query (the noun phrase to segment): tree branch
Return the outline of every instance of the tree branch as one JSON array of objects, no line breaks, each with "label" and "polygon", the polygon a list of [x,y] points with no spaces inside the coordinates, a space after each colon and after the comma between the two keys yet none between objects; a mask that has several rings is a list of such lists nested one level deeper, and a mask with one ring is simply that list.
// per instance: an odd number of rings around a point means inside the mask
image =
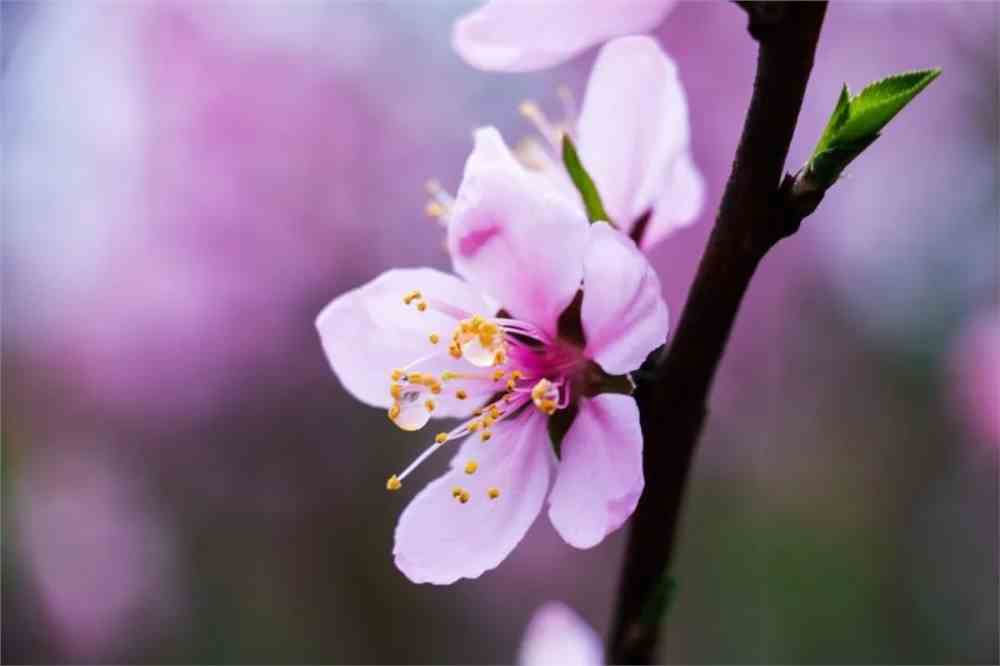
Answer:
[{"label": "tree branch", "polygon": [[797,231],[801,220],[817,206],[823,193],[796,186],[797,179],[788,175],[782,181],[782,172],[806,88],[827,3],[774,3],[740,2],[740,6],[748,12],[750,35],[760,43],[753,93],[736,156],[713,229],[669,348],[651,357],[637,376],[636,396],[640,410],[644,443],[645,491],[633,516],[614,626],[608,648],[610,663],[653,663],[660,624],[650,618],[646,606],[670,562],[688,470],[707,412],[707,397],[743,296],[761,258],[781,239]]}]

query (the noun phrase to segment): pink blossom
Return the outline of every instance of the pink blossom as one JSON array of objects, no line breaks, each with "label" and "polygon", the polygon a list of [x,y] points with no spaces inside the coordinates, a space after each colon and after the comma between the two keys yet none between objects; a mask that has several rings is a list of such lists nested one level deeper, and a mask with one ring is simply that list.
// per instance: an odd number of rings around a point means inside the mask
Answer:
[{"label": "pink blossom", "polygon": [[[418,493],[400,517],[395,536],[395,563],[411,581],[443,584],[477,576],[497,566],[520,541],[548,500],[550,522],[569,545],[591,548],[631,516],[643,488],[642,442],[637,405],[630,395],[602,392],[611,378],[633,371],[665,338],[668,317],[657,276],[632,240],[605,223],[588,224],[581,208],[546,179],[520,167],[493,129],[480,130],[456,199],[448,203],[448,245],[458,277],[427,268],[394,269],[331,302],[316,321],[328,359],[347,390],[365,403],[389,409],[390,420],[405,430],[419,430],[433,417],[460,417],[467,420],[440,435],[410,466],[388,480],[387,488],[397,490],[416,467],[435,452],[463,439],[447,473]],[[548,435],[549,416],[575,413],[556,458]],[[575,319],[581,335],[568,334],[566,321]],[[582,285],[582,301],[572,306]]]},{"label": "pink blossom", "polygon": [[548,602],[537,610],[524,634],[518,657],[519,666],[600,666],[604,663],[602,642],[592,628],[569,607],[559,602]]},{"label": "pink blossom", "polygon": [[675,4],[674,0],[550,0],[543,2],[527,2],[523,0],[491,0],[478,9],[464,16],[455,23],[452,36],[453,47],[468,64],[484,70],[515,72],[531,71],[557,65],[592,46],[616,36],[645,32],[660,24]]},{"label": "pink blossom", "polygon": [[535,124],[543,141],[529,139],[519,144],[515,153],[522,166],[548,179],[582,210],[582,202],[566,172],[561,159],[562,134],[569,133],[574,137],[582,162],[596,184],[610,219],[626,233],[635,233],[646,250],[675,230],[696,221],[704,202],[705,184],[691,157],[687,100],[673,61],[652,38],[637,36],[615,39],[602,48],[594,64],[579,114],[567,91],[562,91],[566,117],[560,121],[550,121],[534,102],[524,102],[520,110]]}]

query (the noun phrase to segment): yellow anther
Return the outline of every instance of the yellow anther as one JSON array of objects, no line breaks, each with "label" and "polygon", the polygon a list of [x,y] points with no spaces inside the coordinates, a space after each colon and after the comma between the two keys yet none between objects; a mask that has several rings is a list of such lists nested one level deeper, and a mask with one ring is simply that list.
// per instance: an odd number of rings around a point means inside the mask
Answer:
[{"label": "yellow anther", "polygon": [[433,412],[436,406],[433,400],[427,399],[424,404],[428,412]]},{"label": "yellow anther", "polygon": [[419,301],[416,306],[416,307],[418,311],[422,312],[426,311],[427,307],[428,307],[426,302],[424,301]]},{"label": "yellow anther", "polygon": [[398,401],[401,397],[402,393],[402,385],[394,382],[390,384],[390,394],[393,399]]},{"label": "yellow anther", "polygon": [[386,483],[386,489],[389,491],[395,491],[401,488],[402,484],[396,474],[390,476]]},{"label": "yellow anther", "polygon": [[500,490],[496,487],[490,487],[487,492],[489,499],[493,500],[497,499],[500,495]]},{"label": "yellow anther", "polygon": [[425,211],[426,215],[433,218],[438,218],[444,216],[445,210],[443,206],[435,201],[429,201],[426,206]]},{"label": "yellow anther", "polygon": [[406,377],[407,380],[412,383],[418,384],[423,381],[423,377],[422,373],[418,372],[410,372]]},{"label": "yellow anther", "polygon": [[406,374],[402,370],[398,369],[394,369],[391,373],[391,379],[394,381],[398,381],[402,379],[406,378]]},{"label": "yellow anther", "polygon": [[494,357],[494,365],[502,365],[506,360],[506,353],[501,349],[495,352]]},{"label": "yellow anther", "polygon": [[463,504],[467,503],[471,497],[469,491],[463,490],[457,499]]},{"label": "yellow anther", "polygon": [[419,290],[414,290],[404,295],[403,300],[404,304],[409,305],[415,300],[421,298],[421,294]]},{"label": "yellow anther", "polygon": [[441,380],[446,382],[447,381],[458,378],[457,374],[451,371],[444,371],[441,375]]},{"label": "yellow anther", "polygon": [[468,396],[467,392],[464,389],[460,389],[456,391],[456,398],[460,400],[465,400]]},{"label": "yellow anther", "polygon": [[448,433],[443,432],[435,435],[435,443],[442,444],[448,441],[449,438]]},{"label": "yellow anther", "polygon": [[463,488],[457,486],[452,488],[452,497],[457,499],[461,496],[464,491]]},{"label": "yellow anther", "polygon": [[478,468],[478,464],[475,460],[471,460],[467,462],[464,468],[465,473],[470,475],[475,473]]},{"label": "yellow anther", "polygon": [[547,399],[541,401],[540,409],[548,415],[554,414],[557,408],[556,402],[552,400]]},{"label": "yellow anther", "polygon": [[545,394],[549,391],[552,385],[550,381],[543,378],[532,388],[531,394],[532,400],[538,401],[542,399]]},{"label": "yellow anther", "polygon": [[473,413],[474,416],[481,416],[483,413],[483,409],[479,408],[481,409],[476,409]]},{"label": "yellow anther", "polygon": [[515,370],[511,372],[511,379],[515,380],[516,381],[521,379],[524,377],[524,373],[520,370]]},{"label": "yellow anther", "polygon": [[430,385],[430,389],[432,394],[440,394],[442,391],[442,386],[438,383],[434,383]]},{"label": "yellow anther", "polygon": [[482,422],[484,428],[489,428],[495,423],[496,419],[491,416],[492,415],[488,415],[483,417]]},{"label": "yellow anther", "polygon": [[492,374],[492,380],[495,382],[500,380],[505,375],[505,371],[498,369],[499,370],[495,370]]},{"label": "yellow anther", "polygon": [[467,428],[469,432],[476,432],[482,425],[480,421],[475,420],[468,422]]},{"label": "yellow anther", "polygon": [[430,334],[429,339],[431,344],[436,344],[440,341],[440,337],[437,333],[434,333]]},{"label": "yellow anther", "polygon": [[462,353],[461,349],[459,345],[453,343],[453,344],[449,346],[449,354],[454,358],[458,359],[462,357]]},{"label": "yellow anther", "polygon": [[519,106],[519,113],[526,118],[532,119],[538,116],[541,112],[537,105],[529,100],[524,100]]},{"label": "yellow anther", "polygon": [[495,405],[490,406],[489,414],[490,418],[495,419],[499,419],[503,412]]},{"label": "yellow anther", "polygon": [[400,413],[401,409],[400,405],[398,403],[394,403],[388,411],[388,415],[391,420],[397,419]]},{"label": "yellow anther", "polygon": [[512,378],[507,381],[506,387],[508,391],[512,391],[515,389],[516,385],[516,381]]},{"label": "yellow anther", "polygon": [[486,442],[489,441],[492,436],[491,432],[487,430],[485,430],[480,434],[480,438],[482,442]]}]

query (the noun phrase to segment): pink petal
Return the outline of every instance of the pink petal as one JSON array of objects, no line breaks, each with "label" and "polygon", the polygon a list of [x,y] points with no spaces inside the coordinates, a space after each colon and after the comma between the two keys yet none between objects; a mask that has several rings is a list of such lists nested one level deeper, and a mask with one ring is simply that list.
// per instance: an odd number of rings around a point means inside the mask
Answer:
[{"label": "pink petal", "polygon": [[448,225],[448,246],[457,272],[501,303],[513,315],[554,334],[557,317],[576,294],[582,274],[582,259],[588,233],[588,224],[581,207],[538,175],[529,174],[519,166],[494,157],[482,157],[480,149],[482,143],[477,136],[477,150],[469,160]]},{"label": "pink petal", "polygon": [[578,548],[590,548],[601,542],[606,535],[620,527],[633,512],[644,487],[642,460],[643,443],[637,405],[632,397],[616,394],[604,394],[591,399],[581,399],[579,412],[563,440],[557,478],[549,499],[549,516],[555,528],[566,542]]},{"label": "pink petal", "polygon": [[674,164],[671,174],[665,182],[665,187],[654,206],[652,218],[641,240],[641,248],[649,249],[676,230],[687,226],[696,221],[703,207],[705,196],[705,183],[703,177],[694,164],[689,153],[684,153]]},{"label": "pink petal", "polygon": [[518,662],[519,666],[600,666],[604,663],[602,642],[592,628],[569,607],[559,602],[547,602],[534,615],[526,631],[519,651]]},{"label": "pink petal", "polygon": [[[475,578],[498,565],[521,540],[539,513],[549,486],[551,458],[545,419],[535,410],[529,409],[511,421],[503,421],[493,426],[493,437],[487,444],[473,437],[463,445],[461,453],[452,461],[452,470],[428,485],[414,498],[401,515],[396,529],[394,554],[397,567],[412,581],[417,583],[450,584],[461,578]],[[472,497],[463,505],[451,495],[454,487],[465,488]],[[465,474],[463,467],[469,458],[476,459],[480,467],[474,475]],[[501,495],[496,499],[489,499],[487,492],[490,487],[498,488]]]},{"label": "pink petal", "polygon": [[696,203],[689,195],[677,204],[662,199],[670,191],[678,162],[689,158],[689,127],[687,103],[674,63],[662,50],[656,41],[647,37],[633,36],[616,39],[602,48],[594,65],[585,95],[578,124],[578,146],[582,161],[597,185],[608,213],[619,227],[628,232],[636,221],[655,204],[681,208]]},{"label": "pink petal", "polygon": [[559,64],[589,47],[614,36],[647,31],[660,23],[674,4],[673,0],[591,0],[528,2],[521,0],[491,0],[479,9],[462,17],[454,26],[452,40],[454,49],[469,65],[486,70],[520,72],[534,70]]},{"label": "pink petal", "polygon": [[581,315],[587,342],[586,354],[610,374],[623,374],[637,369],[652,350],[665,342],[668,325],[668,314],[657,275],[645,257],[628,237],[604,223],[597,223],[591,226],[591,234],[584,261],[584,293]]},{"label": "pink petal", "polygon": [[[446,370],[469,370],[468,364],[451,358],[447,353],[447,340],[456,323],[455,319],[432,309],[420,313],[414,305],[404,306],[403,295],[415,289],[420,290],[424,298],[443,301],[470,313],[490,314],[494,312],[476,291],[456,277],[428,268],[391,269],[368,283],[336,298],[315,319],[323,347],[332,368],[348,392],[361,401],[374,406],[388,407],[392,401],[389,392],[389,376],[392,371],[435,351],[441,352],[439,358],[432,359],[412,369],[438,374]],[[463,402],[441,394],[435,416],[464,416],[478,406],[474,396]],[[430,333],[437,333],[443,340],[433,346],[429,339]]]}]

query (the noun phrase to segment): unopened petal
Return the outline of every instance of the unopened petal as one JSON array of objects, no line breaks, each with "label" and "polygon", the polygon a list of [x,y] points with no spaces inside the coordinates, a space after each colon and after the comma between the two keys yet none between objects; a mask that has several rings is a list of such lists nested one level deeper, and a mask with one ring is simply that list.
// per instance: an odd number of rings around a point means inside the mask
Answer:
[{"label": "unopened petal", "polygon": [[644,487],[642,463],[642,436],[637,405],[633,397],[616,394],[604,394],[591,399],[583,399],[577,416],[563,440],[557,476],[549,501],[549,516],[555,528],[566,542],[578,548],[589,548],[598,544],[611,532],[619,528],[633,512]]},{"label": "unopened petal", "polygon": [[462,455],[454,460],[451,471],[429,484],[414,498],[401,515],[396,529],[394,553],[396,565],[411,581],[420,583],[449,584],[461,578],[475,578],[498,565],[521,540],[539,513],[549,488],[551,465],[545,420],[536,412],[529,410],[512,420],[499,423],[493,428],[493,435],[488,442],[470,438],[462,448]]},{"label": "unopened petal", "polygon": [[647,31],[660,23],[673,5],[673,0],[551,0],[532,2],[521,0],[491,0],[483,6],[458,20],[453,28],[452,43],[457,53],[470,65],[485,70],[516,72],[531,71],[559,64],[589,47],[614,36]]},{"label": "unopened petal", "polygon": [[[657,205],[675,206],[679,209],[689,209],[694,202],[700,207],[700,200],[687,195],[676,204],[664,200],[664,195],[672,189],[678,162],[690,158],[689,149],[690,132],[686,97],[673,62],[653,39],[640,36],[618,38],[607,44],[598,55],[587,88],[578,125],[578,148],[583,162],[597,185],[608,213],[619,227],[627,232],[642,215]],[[689,219],[698,213],[682,210],[683,216]]]},{"label": "unopened petal", "polygon": [[666,341],[668,315],[658,277],[646,258],[628,237],[603,223],[593,224],[584,262],[584,293],[581,312],[582,323],[586,338],[586,354],[610,374],[624,374],[638,369],[649,353]]},{"label": "unopened petal", "polygon": [[600,666],[603,662],[603,645],[596,633],[577,613],[563,603],[550,601],[537,610],[527,628],[519,651],[518,660],[519,666]]}]

